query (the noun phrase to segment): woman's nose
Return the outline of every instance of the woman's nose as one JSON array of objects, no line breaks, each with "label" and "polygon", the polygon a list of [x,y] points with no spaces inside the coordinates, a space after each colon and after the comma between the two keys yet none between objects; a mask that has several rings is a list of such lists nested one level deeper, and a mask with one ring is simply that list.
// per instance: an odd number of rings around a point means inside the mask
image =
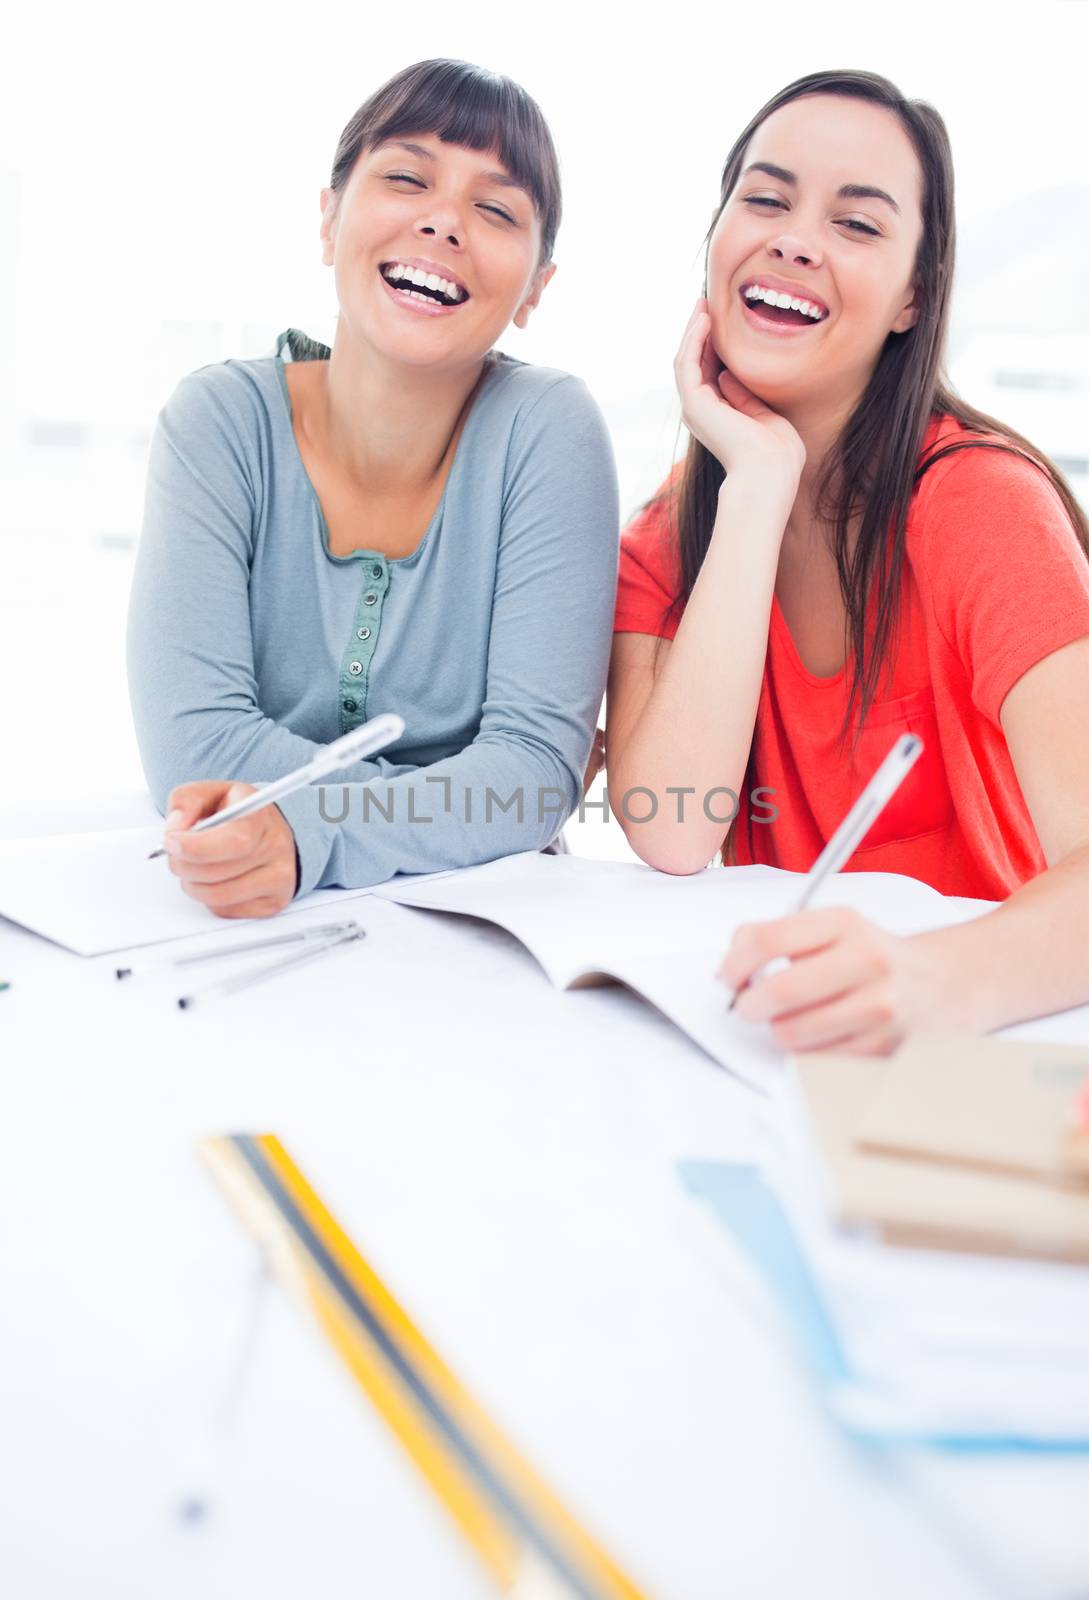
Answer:
[{"label": "woman's nose", "polygon": [[417,230],[422,237],[443,237],[445,241],[456,248],[460,246],[460,235],[462,231],[462,220],[455,204],[436,200],[432,207],[422,214],[417,224]]},{"label": "woman's nose", "polygon": [[819,260],[819,253],[814,245],[797,235],[783,234],[770,241],[768,245],[769,252],[779,258],[797,262],[807,265],[815,265]]}]

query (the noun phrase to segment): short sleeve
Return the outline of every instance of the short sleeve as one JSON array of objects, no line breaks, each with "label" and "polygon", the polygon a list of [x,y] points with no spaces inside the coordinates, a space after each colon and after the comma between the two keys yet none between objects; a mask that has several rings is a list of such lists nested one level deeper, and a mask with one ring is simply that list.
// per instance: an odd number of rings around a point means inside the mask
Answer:
[{"label": "short sleeve", "polygon": [[1043,469],[1005,449],[971,445],[946,457],[923,478],[917,515],[921,537],[917,547],[916,572],[928,592],[939,628],[967,671],[973,703],[997,727],[1004,697],[1026,671],[1055,650],[1089,633],[1089,560],[1061,497]]},{"label": "short sleeve", "polygon": [[673,603],[680,586],[680,568],[668,513],[668,480],[656,496],[640,511],[624,530],[621,540],[617,600],[613,627],[615,632],[642,633],[673,640],[679,623],[679,612],[673,612]]}]

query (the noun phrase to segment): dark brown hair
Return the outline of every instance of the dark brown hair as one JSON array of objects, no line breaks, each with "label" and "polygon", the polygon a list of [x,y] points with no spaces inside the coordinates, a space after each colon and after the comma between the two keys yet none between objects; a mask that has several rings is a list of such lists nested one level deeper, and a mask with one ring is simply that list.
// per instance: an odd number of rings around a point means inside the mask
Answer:
[{"label": "dark brown hair", "polygon": [[395,75],[360,106],[340,135],[329,184],[336,193],[346,185],[360,153],[388,140],[427,132],[444,142],[482,151],[496,151],[508,173],[532,196],[542,229],[540,266],[550,262],[561,218],[561,189],[558,160],[549,129],[537,103],[515,81],[459,60],[435,59],[416,63]]},{"label": "dark brown hair", "polygon": [[[705,241],[706,246],[738,180],[753,133],[776,110],[801,96],[824,93],[864,99],[894,112],[912,142],[922,170],[922,230],[913,270],[919,310],[915,325],[902,334],[889,333],[867,386],[822,465],[814,498],[818,519],[834,529],[833,551],[845,604],[854,662],[851,689],[839,744],[844,745],[856,700],[860,697],[859,731],[895,647],[909,499],[920,479],[941,457],[968,448],[990,448],[1021,456],[1047,474],[1063,503],[1089,559],[1089,523],[1059,469],[1014,429],[967,404],[952,388],[944,369],[955,252],[954,179],[948,132],[939,113],[925,101],[905,99],[889,79],[863,71],[822,71],[800,78],[773,96],[745,127],[728,154],[722,176],[719,203]],[[672,604],[675,616],[688,600],[708,549],[725,469],[693,436],[678,477],[657,498],[668,507],[679,556],[681,587]],[[947,413],[971,433],[999,435],[1005,443],[970,438],[932,448],[924,461],[918,460],[929,419]],[[866,658],[865,620],[867,596],[877,594],[873,648]],[[758,781],[751,747],[741,795],[748,796]],[[723,846],[724,861],[732,855],[741,800]],[[862,513],[854,555],[849,552],[849,526]],[[749,849],[754,859],[751,807],[748,811]]]}]

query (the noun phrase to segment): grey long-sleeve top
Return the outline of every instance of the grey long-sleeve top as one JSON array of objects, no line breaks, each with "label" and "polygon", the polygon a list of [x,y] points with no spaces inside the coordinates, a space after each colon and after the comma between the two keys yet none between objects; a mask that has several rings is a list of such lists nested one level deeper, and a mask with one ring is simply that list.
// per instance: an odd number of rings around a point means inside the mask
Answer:
[{"label": "grey long-sleeve top", "polygon": [[[382,711],[396,711],[407,723],[401,742],[279,802],[295,834],[300,864],[299,894],[325,886],[364,887],[400,872],[432,872],[548,845],[577,804],[606,676],[616,584],[619,518],[614,460],[602,416],[581,380],[495,352],[467,418],[439,505],[417,550],[402,560],[362,548],[343,558],[330,554],[324,517],[296,446],[283,358],[228,360],[184,377],[160,413],[150,452],[144,522],[131,593],[127,640],[129,688],[141,757],[151,793],[162,812],[172,787],[195,779],[269,781],[305,763],[318,748]],[[293,336],[280,341],[285,356],[326,350]]]}]

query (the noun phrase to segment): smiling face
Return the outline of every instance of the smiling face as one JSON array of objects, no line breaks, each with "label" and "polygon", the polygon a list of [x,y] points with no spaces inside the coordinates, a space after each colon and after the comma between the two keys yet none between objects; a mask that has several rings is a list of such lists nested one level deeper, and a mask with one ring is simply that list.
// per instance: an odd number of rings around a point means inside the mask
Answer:
[{"label": "smiling face", "polygon": [[[743,158],[741,174],[717,221],[709,244],[707,292],[715,347],[726,366],[768,404],[781,409],[816,400],[837,410],[849,409],[865,389],[889,333],[903,333],[915,323],[912,270],[921,233],[922,173],[913,146],[898,118],[885,108],[846,96],[822,94],[801,97],[776,110],[756,129]],[[782,309],[782,296],[808,303],[799,310]]]},{"label": "smiling face", "polygon": [[496,154],[448,144],[431,135],[417,134],[363,151],[342,191],[322,190],[323,263],[333,266],[341,321],[353,335],[395,362],[453,370],[479,363],[511,321],[523,328],[556,267],[539,265],[542,232],[532,197],[510,177]]}]

